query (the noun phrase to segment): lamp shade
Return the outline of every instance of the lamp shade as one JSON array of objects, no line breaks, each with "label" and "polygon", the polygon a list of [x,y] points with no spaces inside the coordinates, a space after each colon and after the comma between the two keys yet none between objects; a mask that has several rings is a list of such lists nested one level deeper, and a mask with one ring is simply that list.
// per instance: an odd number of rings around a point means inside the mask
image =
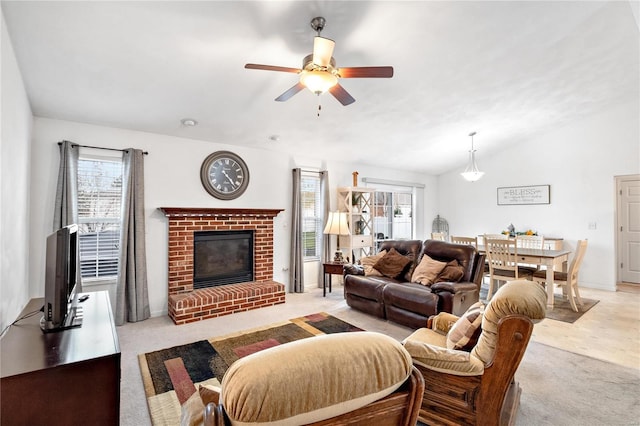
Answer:
[{"label": "lamp shade", "polygon": [[314,70],[305,70],[300,73],[300,82],[312,92],[316,94],[322,94],[338,83],[338,78],[328,71]]},{"label": "lamp shade", "polygon": [[476,132],[472,132],[468,135],[471,137],[471,150],[469,150],[469,159],[468,164],[464,172],[461,173],[462,177],[467,181],[474,182],[480,179],[485,173],[479,170],[476,163],[475,154],[476,150],[474,148],[473,142],[473,138]]},{"label": "lamp shade", "polygon": [[326,225],[323,232],[324,234],[337,235],[350,235],[349,228],[347,222],[347,214],[344,212],[339,212],[330,212]]},{"label": "lamp shade", "polygon": [[478,169],[475,158],[475,150],[471,150],[469,153],[469,161],[465,171],[461,173],[464,179],[471,182],[474,182],[480,179],[484,174],[484,172],[482,172]]}]

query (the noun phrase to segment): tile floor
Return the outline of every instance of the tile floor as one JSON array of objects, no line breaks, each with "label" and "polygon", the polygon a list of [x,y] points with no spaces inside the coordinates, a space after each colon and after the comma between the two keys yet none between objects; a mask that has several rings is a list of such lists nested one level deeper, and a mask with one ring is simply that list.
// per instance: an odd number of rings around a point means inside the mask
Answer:
[{"label": "tile floor", "polygon": [[584,288],[580,288],[581,296],[585,298],[601,300],[573,324],[546,319],[534,327],[532,340],[565,350],[636,369],[640,369],[640,292],[607,291]]}]

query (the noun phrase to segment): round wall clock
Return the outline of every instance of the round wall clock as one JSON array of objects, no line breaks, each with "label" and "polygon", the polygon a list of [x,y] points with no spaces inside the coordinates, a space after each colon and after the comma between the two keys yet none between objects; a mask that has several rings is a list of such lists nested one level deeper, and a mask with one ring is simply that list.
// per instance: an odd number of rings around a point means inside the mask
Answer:
[{"label": "round wall clock", "polygon": [[212,196],[222,200],[229,200],[234,199],[243,194],[247,187],[249,182],[249,171],[245,162],[237,155],[229,151],[218,151],[209,155],[203,162],[200,175],[203,186]]}]

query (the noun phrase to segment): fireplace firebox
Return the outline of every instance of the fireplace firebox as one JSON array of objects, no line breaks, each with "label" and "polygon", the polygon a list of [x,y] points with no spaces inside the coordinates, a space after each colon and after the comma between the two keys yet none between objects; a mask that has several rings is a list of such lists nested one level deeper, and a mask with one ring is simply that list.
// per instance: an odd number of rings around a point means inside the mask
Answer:
[{"label": "fireplace firebox", "polygon": [[250,282],[254,280],[254,230],[241,230],[239,231],[203,231],[194,233],[194,252],[193,285],[194,289],[198,289],[238,283]]}]

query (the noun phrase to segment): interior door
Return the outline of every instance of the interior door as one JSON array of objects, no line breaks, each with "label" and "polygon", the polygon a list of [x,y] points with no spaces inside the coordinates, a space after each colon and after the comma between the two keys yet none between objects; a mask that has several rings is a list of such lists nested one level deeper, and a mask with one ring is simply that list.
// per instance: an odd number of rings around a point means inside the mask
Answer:
[{"label": "interior door", "polygon": [[636,176],[629,178],[619,178],[617,195],[618,199],[618,231],[619,275],[618,280],[623,282],[640,284],[640,176]]}]

